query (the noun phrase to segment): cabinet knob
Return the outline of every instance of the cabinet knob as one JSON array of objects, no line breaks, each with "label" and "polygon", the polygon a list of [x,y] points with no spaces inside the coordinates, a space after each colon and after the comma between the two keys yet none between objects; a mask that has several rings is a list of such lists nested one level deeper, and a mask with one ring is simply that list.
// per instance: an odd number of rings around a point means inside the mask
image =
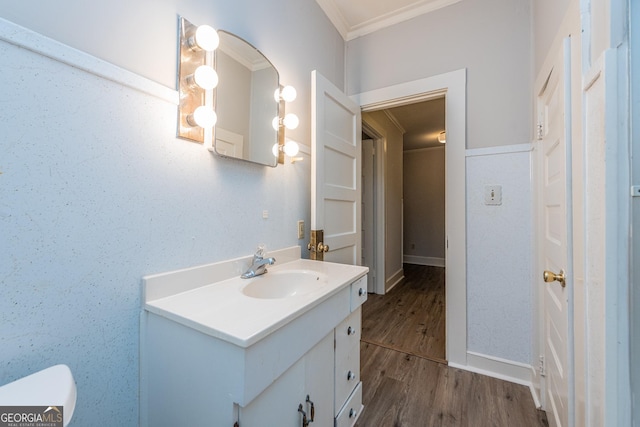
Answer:
[{"label": "cabinet knob", "polygon": [[364,296],[366,293],[366,291],[362,288],[360,288],[358,294],[360,296]]},{"label": "cabinet knob", "polygon": [[347,330],[347,334],[350,335],[354,335],[356,334],[356,330],[353,327],[349,326]]},{"label": "cabinet knob", "polygon": [[349,414],[349,418],[355,418],[357,415],[357,411],[352,408],[351,407]]},{"label": "cabinet knob", "polygon": [[356,375],[351,371],[349,371],[347,375],[347,376],[348,381],[352,381],[351,380],[355,379]]}]

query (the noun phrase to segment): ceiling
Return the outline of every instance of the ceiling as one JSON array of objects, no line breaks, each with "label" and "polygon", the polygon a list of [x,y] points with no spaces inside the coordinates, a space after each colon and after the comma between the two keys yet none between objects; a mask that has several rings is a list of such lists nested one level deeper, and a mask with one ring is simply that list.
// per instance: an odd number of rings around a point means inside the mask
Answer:
[{"label": "ceiling", "polygon": [[403,151],[442,146],[437,140],[439,133],[445,130],[445,97],[434,99],[382,110],[404,133],[403,140]]},{"label": "ceiling", "polygon": [[350,40],[389,26],[393,25],[461,1],[462,0],[316,0],[325,13],[329,18],[345,40]]}]

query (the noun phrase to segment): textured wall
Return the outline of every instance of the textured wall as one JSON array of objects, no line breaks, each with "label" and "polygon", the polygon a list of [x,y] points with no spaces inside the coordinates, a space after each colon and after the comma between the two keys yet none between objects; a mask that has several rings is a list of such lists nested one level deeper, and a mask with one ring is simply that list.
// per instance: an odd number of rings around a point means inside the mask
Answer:
[{"label": "textured wall", "polygon": [[[532,305],[532,209],[530,151],[503,152],[494,149],[491,153],[469,153],[467,157],[467,279],[468,323],[468,351],[526,364],[532,363],[532,324],[533,320]],[[502,206],[492,206],[484,204],[485,185],[502,185]],[[523,145],[521,150],[528,150],[528,145]]]},{"label": "textured wall", "polygon": [[[138,425],[138,368],[141,276],[251,254],[259,242],[275,249],[305,243],[296,239],[296,220],[305,219],[308,233],[310,161],[270,168],[215,157],[200,145],[175,138],[176,106],[170,102],[0,41],[0,91],[3,95],[0,105],[0,239],[3,248],[0,260],[0,385],[59,362],[69,364],[78,385],[78,400],[73,426],[106,425],[133,426]],[[213,25],[244,30],[242,35],[272,53],[285,81],[298,86],[301,123],[307,128],[297,134],[298,141],[309,144],[309,85],[311,68],[317,68],[338,85],[342,83],[343,48],[338,35],[313,0],[285,0],[270,2],[270,8],[260,1],[222,2],[190,2],[181,9],[169,4],[136,3],[133,7],[125,0],[93,5],[76,2],[0,5],[0,15],[45,28],[48,34],[84,47],[83,33],[68,34],[69,13],[96,25],[87,37],[100,42],[95,48],[101,56],[117,55],[115,62],[174,88],[177,14],[182,13],[201,23],[214,16]],[[160,36],[147,51],[138,45],[138,34],[147,30]],[[118,41],[125,38],[135,46],[135,55],[118,50]],[[155,58],[157,49],[170,51],[171,60]],[[287,27],[272,24],[297,14]],[[73,56],[73,52],[61,47],[61,56]],[[269,219],[262,219],[262,210],[269,210]],[[101,14],[103,7],[119,12]]]}]

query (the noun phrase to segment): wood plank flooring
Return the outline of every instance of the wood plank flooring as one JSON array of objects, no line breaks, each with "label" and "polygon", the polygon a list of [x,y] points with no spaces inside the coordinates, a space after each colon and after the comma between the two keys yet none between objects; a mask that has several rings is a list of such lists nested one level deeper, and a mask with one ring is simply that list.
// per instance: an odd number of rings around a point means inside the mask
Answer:
[{"label": "wood plank flooring", "polygon": [[404,264],[405,279],[385,295],[370,294],[363,307],[362,340],[371,343],[445,363],[445,268]]},{"label": "wood plank flooring", "polygon": [[548,426],[546,415],[543,411],[537,410],[527,387],[450,367],[444,364],[392,350],[372,344],[361,342],[361,377],[363,384],[363,401],[365,408],[357,423],[356,427],[428,427],[436,426],[485,427],[509,427]]},{"label": "wood plank flooring", "polygon": [[405,264],[405,281],[384,296],[370,295],[363,306],[361,356],[361,377],[363,384],[363,401],[365,408],[355,427],[510,427],[549,426],[544,411],[537,410],[527,387],[458,369],[447,367],[445,359],[445,332],[444,269]]}]

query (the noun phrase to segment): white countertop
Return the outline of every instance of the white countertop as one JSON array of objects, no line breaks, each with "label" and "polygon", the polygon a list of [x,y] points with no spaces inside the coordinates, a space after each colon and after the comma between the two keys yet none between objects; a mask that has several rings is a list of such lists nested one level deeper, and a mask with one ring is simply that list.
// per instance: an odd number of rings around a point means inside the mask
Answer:
[{"label": "white countertop", "polygon": [[[239,276],[203,285],[144,302],[144,308],[148,311],[193,328],[201,332],[244,348],[249,347],[341,290],[367,273],[367,267],[340,264],[302,259],[297,259],[268,267],[267,276],[272,272],[288,270],[311,270],[318,273],[321,281],[316,289],[308,293],[281,298],[265,299],[249,297],[242,292],[242,288],[254,281],[259,281],[261,276],[249,279],[240,279]],[[179,272],[173,272],[177,276],[171,279],[180,281]]]}]

